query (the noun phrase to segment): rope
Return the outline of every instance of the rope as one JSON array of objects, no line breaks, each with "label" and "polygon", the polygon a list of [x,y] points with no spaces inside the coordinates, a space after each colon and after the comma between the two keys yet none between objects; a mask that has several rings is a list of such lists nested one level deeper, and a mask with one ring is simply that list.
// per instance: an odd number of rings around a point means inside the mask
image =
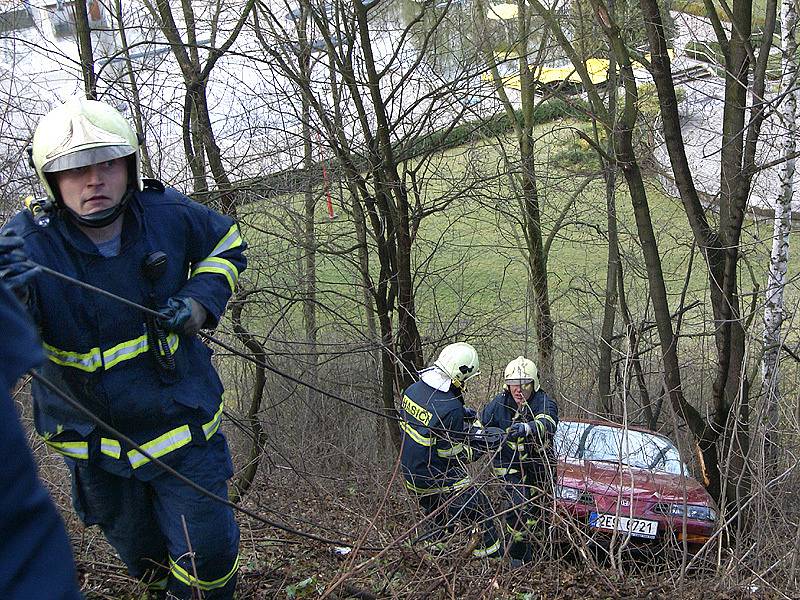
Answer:
[{"label": "rope", "polygon": [[[198,492],[216,501],[242,513],[264,524],[297,536],[303,537],[328,544],[353,547],[352,543],[327,538],[303,531],[269,520],[246,508],[217,495],[194,482],[148,452],[130,438],[104,421],[45,377],[34,371],[28,372],[32,378],[43,385],[73,408],[91,420],[109,434],[131,446],[163,470]],[[367,547],[360,547],[367,550],[379,551],[383,548]]]},{"label": "rope", "polygon": [[[198,335],[235,355],[285,379],[294,383],[308,388],[329,398],[353,407],[359,410],[397,422],[406,422],[401,417],[376,410],[320,388],[287,373],[254,356],[242,352],[229,344],[206,332],[200,331]],[[91,291],[110,298],[129,306],[140,310],[146,314],[161,319],[166,318],[161,313],[103,289],[66,275],[29,260],[28,262],[41,270],[42,272]],[[451,430],[445,428],[429,427],[431,431],[443,436],[450,436],[463,439],[472,435],[463,431]],[[479,440],[484,439],[478,435]]]},{"label": "rope", "polygon": [[[244,507],[219,496],[192,481],[159,459],[154,457],[131,439],[110,425],[43,376],[31,370],[30,376],[43,385],[104,430],[137,450],[167,473],[209,498],[244,514],[259,522],[291,534],[328,544],[353,547],[353,544],[308,533],[267,519]],[[253,356],[244,353],[210,334],[200,331],[199,336],[227,350],[233,354],[251,362],[283,378],[313,390],[329,398],[339,401],[363,411],[398,422],[405,422],[399,416],[387,414],[362,405],[317,387],[290,375]],[[164,320],[164,315],[154,310],[100,288],[71,277],[29,260],[28,262],[47,274],[142,311],[149,316]],[[465,439],[472,438],[486,443],[486,437],[469,432],[455,431],[430,427],[431,432],[448,435],[453,432],[458,438]],[[360,549],[379,552],[386,549],[360,545]],[[504,435],[498,446],[506,439]]]}]

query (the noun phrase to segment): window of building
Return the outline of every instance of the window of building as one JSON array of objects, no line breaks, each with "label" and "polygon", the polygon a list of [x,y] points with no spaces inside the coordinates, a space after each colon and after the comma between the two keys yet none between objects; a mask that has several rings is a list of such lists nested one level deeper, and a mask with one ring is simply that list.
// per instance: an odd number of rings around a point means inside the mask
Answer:
[{"label": "window of building", "polygon": [[0,8],[0,33],[9,33],[22,30],[33,27],[34,21],[31,12],[24,6],[20,8],[9,10],[4,10]]},{"label": "window of building", "polygon": [[[76,32],[74,2],[57,2],[57,3],[46,7],[54,33],[57,38],[63,38],[75,36]],[[108,27],[105,11],[98,0],[87,0],[87,14],[90,29],[104,29]]]}]

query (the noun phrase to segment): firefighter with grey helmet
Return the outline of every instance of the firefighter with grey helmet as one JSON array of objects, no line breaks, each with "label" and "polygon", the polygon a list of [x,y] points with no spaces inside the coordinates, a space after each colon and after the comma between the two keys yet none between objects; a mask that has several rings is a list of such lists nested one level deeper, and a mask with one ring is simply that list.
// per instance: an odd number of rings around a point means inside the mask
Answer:
[{"label": "firefighter with grey helmet", "polygon": [[479,450],[470,446],[468,431],[476,413],[465,407],[463,395],[468,381],[479,374],[479,360],[475,348],[468,343],[458,342],[444,347],[433,365],[420,372],[420,379],[405,390],[402,399],[400,428],[402,433],[401,464],[407,490],[415,497],[424,513],[431,516],[429,531],[423,538],[430,544],[437,543],[446,532],[454,530],[455,521],[463,521],[480,528],[480,539],[472,552],[474,557],[492,557],[502,552],[502,540],[491,518],[492,511],[488,499],[473,483],[463,466],[478,456]]},{"label": "firefighter with grey helmet", "polygon": [[[56,107],[41,119],[33,138],[31,161],[53,208],[49,220],[35,219],[31,210],[20,211],[4,226],[0,246],[0,278],[23,299],[40,330],[46,359],[40,373],[139,446],[145,453],[109,433],[39,382],[33,383],[34,425],[49,448],[63,454],[72,476],[73,505],[85,525],[98,525],[134,577],[141,579],[154,595],[189,599],[200,593],[208,600],[232,599],[238,566],[239,530],[230,507],[196,491],[163,470],[150,457],[157,458],[217,496],[227,497],[227,481],[233,474],[230,452],[221,428],[223,389],[208,348],[195,334],[202,328],[215,328],[245,266],[245,243],[235,222],[155,180],[142,178],[139,137],[120,112],[106,103],[76,97]],[[162,319],[144,315],[143,311],[37,271],[40,265],[114,293],[162,314]]]},{"label": "firefighter with grey helmet", "polygon": [[519,564],[531,559],[532,550],[529,541],[535,534],[546,530],[548,504],[551,500],[556,465],[552,442],[559,420],[557,403],[541,389],[536,364],[531,360],[519,355],[505,367],[503,390],[490,401],[481,413],[481,423],[486,427],[499,427],[507,432],[506,440],[494,457],[494,472],[503,479],[507,508],[505,515],[506,533],[510,541],[508,552],[512,563]]}]

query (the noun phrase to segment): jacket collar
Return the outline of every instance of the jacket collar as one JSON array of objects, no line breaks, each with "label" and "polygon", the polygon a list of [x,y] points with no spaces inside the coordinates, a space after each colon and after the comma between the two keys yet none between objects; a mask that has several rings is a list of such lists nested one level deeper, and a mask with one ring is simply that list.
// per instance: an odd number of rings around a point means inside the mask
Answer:
[{"label": "jacket collar", "polygon": [[[130,200],[124,213],[120,218],[124,219],[121,236],[120,254],[124,251],[139,238],[143,228],[143,217],[141,204],[138,197],[137,191]],[[59,211],[58,218],[54,220],[54,226],[68,243],[81,252],[94,255],[99,255],[97,248],[89,238],[63,211]]]}]

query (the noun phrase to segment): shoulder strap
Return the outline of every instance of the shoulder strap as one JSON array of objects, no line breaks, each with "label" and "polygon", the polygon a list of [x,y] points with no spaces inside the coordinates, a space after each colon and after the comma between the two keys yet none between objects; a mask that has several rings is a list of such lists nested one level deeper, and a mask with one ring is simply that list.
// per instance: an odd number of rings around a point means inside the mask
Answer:
[{"label": "shoulder strap", "polygon": [[154,191],[162,194],[165,190],[165,185],[160,181],[155,179],[145,178],[143,180],[143,189],[146,191]]}]

